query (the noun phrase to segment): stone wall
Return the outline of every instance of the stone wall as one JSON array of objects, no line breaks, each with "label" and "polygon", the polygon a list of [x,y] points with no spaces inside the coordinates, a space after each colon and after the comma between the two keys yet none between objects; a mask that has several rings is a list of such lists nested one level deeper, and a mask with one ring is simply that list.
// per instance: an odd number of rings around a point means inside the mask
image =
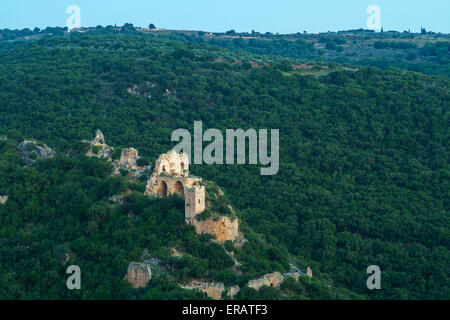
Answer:
[{"label": "stone wall", "polygon": [[211,217],[205,220],[201,220],[193,219],[188,222],[194,226],[197,234],[201,234],[205,233],[214,235],[218,242],[224,242],[228,240],[234,241],[238,234],[238,219],[231,220],[228,216],[222,216],[217,218],[215,217]]},{"label": "stone wall", "polygon": [[185,289],[192,290],[196,290],[200,291],[204,293],[209,297],[215,300],[220,300],[222,296],[222,292],[225,291],[225,287],[223,283],[219,282],[219,283],[210,282],[196,281],[195,280],[190,283],[181,287]]},{"label": "stone wall", "polygon": [[[189,284],[180,286],[183,288],[190,290],[197,290],[204,293],[209,297],[215,300],[221,300],[223,293],[226,289],[222,282],[214,283],[216,282],[207,282],[196,280],[192,280]],[[240,290],[240,286],[235,285],[228,288],[227,296],[233,299]]]},{"label": "stone wall", "polygon": [[176,193],[183,197],[185,196],[185,188],[197,186],[196,185],[203,180],[199,178],[181,176],[159,175],[158,176],[155,171],[147,182],[145,194],[151,196],[157,196],[161,197]]},{"label": "stone wall", "polygon": [[257,290],[258,290],[263,286],[275,287],[276,288],[280,286],[281,284],[285,279],[285,278],[282,274],[278,272],[274,272],[274,273],[267,274],[262,277],[257,279],[251,280],[248,282],[248,286]]},{"label": "stone wall", "polygon": [[204,186],[196,186],[192,187],[185,187],[185,218],[188,224],[190,220],[195,220],[196,215],[202,213],[205,209],[205,198],[206,190]]},{"label": "stone wall", "polygon": [[172,150],[167,153],[160,155],[155,164],[155,173],[158,175],[163,174],[188,176],[189,174],[189,159],[188,155],[181,153],[177,153]]}]

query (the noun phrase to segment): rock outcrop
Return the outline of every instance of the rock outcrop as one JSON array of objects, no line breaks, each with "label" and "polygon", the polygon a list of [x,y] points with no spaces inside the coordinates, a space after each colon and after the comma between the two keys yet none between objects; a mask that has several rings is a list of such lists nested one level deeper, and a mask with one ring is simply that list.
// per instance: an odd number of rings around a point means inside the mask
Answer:
[{"label": "rock outcrop", "polygon": [[8,196],[7,195],[3,195],[1,196],[0,197],[0,204],[5,204],[8,199]]},{"label": "rock outcrop", "polygon": [[300,276],[304,274],[297,266],[292,263],[290,263],[291,270],[288,272],[283,274],[285,278],[291,277],[295,279],[297,281],[299,280]]},{"label": "rock outcrop", "polygon": [[278,272],[274,272],[274,273],[267,274],[257,279],[251,280],[248,282],[248,286],[255,289],[255,290],[259,290],[262,286],[276,287],[275,288],[280,286],[281,284],[285,279],[285,278],[282,274]]},{"label": "rock outcrop", "polygon": [[42,143],[39,143],[35,141],[24,141],[18,145],[18,151],[19,155],[23,158],[28,165],[31,164],[40,159],[44,159],[51,158],[55,155],[55,151],[50,148],[46,145]]},{"label": "rock outcrop", "polygon": [[121,151],[121,155],[119,159],[113,161],[114,170],[112,174],[120,174],[120,170],[125,170],[130,171],[130,177],[137,177],[143,172],[151,169],[151,165],[143,166],[138,165],[138,161],[140,158],[138,152],[135,148],[126,148]]},{"label": "rock outcrop", "polygon": [[118,163],[120,167],[127,169],[135,169],[138,167],[137,162],[138,158],[139,160],[138,151],[134,148],[126,148],[121,151],[121,156]]},{"label": "rock outcrop", "polygon": [[176,248],[172,248],[171,251],[171,257],[179,258],[183,257],[183,254],[179,252]]},{"label": "rock outcrop", "polygon": [[128,267],[127,272],[126,278],[127,280],[133,288],[144,288],[147,284],[150,279],[151,279],[152,275],[150,266],[148,264],[135,262],[131,262]]},{"label": "rock outcrop", "polygon": [[90,148],[88,151],[86,155],[90,157],[94,157],[105,158],[111,161],[111,157],[113,150],[114,149],[106,144],[104,136],[101,130],[97,129],[95,135],[94,139],[91,141],[86,141],[90,144]]},{"label": "rock outcrop", "polygon": [[105,140],[104,135],[101,130],[97,129],[96,132],[94,139],[92,140],[92,144],[95,145],[105,145]]},{"label": "rock outcrop", "polygon": [[148,265],[151,269],[151,271],[152,277],[161,276],[161,275],[168,276],[167,270],[166,266],[163,266],[160,259],[155,257],[151,257],[147,259],[145,259],[143,260],[144,264]]},{"label": "rock outcrop", "polygon": [[313,276],[312,269],[308,266],[307,269],[306,274],[307,272],[307,274],[311,279]]},{"label": "rock outcrop", "polygon": [[228,240],[232,241],[236,239],[238,235],[238,219],[233,220],[226,216],[222,216],[218,217],[212,217],[202,220],[192,219],[190,223],[194,226],[197,234],[203,234],[205,233],[214,235],[216,240],[221,243],[222,243]]},{"label": "rock outcrop", "polygon": [[232,300],[235,297],[240,290],[240,287],[237,285],[233,285],[235,286],[231,286],[228,290],[228,294],[227,294]]},{"label": "rock outcrop", "polygon": [[235,238],[233,242],[234,242],[234,246],[237,248],[242,249],[245,243],[249,241],[246,239],[245,238],[243,233],[242,232],[238,232],[238,234],[236,238]]},{"label": "rock outcrop", "polygon": [[152,98],[152,90],[157,84],[153,82],[147,81],[142,85],[134,84],[133,87],[127,89],[127,92],[130,94],[144,97],[150,99]]},{"label": "rock outcrop", "polygon": [[129,176],[133,178],[137,178],[143,172],[151,169],[151,165],[141,166],[138,165],[138,161],[139,157],[138,152],[135,148],[126,148],[121,151],[121,155],[119,159],[113,160],[112,157],[114,148],[106,144],[104,136],[101,130],[97,129],[95,135],[94,139],[91,141],[84,141],[90,144],[90,147],[86,154],[87,156],[92,157],[104,158],[111,162],[112,162],[114,168],[113,171],[113,175],[119,175],[122,169],[129,171]]},{"label": "rock outcrop", "polygon": [[124,200],[125,196],[123,195],[114,195],[110,197],[109,200],[115,203],[119,204],[123,204],[124,202]]}]

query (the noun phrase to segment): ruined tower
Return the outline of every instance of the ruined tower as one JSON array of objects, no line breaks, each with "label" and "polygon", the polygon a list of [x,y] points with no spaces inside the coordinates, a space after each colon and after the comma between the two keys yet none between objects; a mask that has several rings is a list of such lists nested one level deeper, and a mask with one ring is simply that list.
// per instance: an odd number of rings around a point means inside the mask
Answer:
[{"label": "ruined tower", "polygon": [[194,187],[187,187],[185,190],[185,218],[187,223],[194,219],[196,215],[202,213],[205,209],[205,186],[196,186]]},{"label": "ruined tower", "polygon": [[188,224],[195,216],[205,210],[205,187],[200,185],[202,178],[194,177],[189,175],[189,157],[185,154],[181,153],[177,153],[172,150],[167,153],[160,155],[156,162],[154,172],[148,181],[145,194],[153,196],[158,196],[163,197],[172,194],[177,194],[185,199],[185,219]]},{"label": "ruined tower", "polygon": [[150,196],[163,197],[172,194],[177,194],[185,199],[185,219],[186,223],[194,227],[197,234],[210,234],[214,236],[217,241],[222,243],[228,240],[234,241],[238,236],[239,223],[237,218],[231,218],[227,216],[211,217],[204,219],[196,219],[196,217],[206,209],[206,200],[205,196],[206,190],[201,178],[189,175],[189,157],[185,154],[181,153],[177,153],[172,150],[165,154],[160,155],[156,163],[154,171],[147,183],[145,194]]}]

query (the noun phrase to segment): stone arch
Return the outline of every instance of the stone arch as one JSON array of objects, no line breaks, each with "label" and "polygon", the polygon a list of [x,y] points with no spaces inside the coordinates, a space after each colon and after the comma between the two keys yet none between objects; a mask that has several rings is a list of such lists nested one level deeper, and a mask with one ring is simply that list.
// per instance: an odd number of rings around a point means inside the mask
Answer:
[{"label": "stone arch", "polygon": [[177,194],[181,197],[184,197],[184,189],[183,184],[179,181],[178,181],[173,185],[172,192]]},{"label": "stone arch", "polygon": [[167,185],[165,181],[161,181],[161,182],[156,189],[156,194],[160,196],[167,196],[168,194],[168,189]]}]

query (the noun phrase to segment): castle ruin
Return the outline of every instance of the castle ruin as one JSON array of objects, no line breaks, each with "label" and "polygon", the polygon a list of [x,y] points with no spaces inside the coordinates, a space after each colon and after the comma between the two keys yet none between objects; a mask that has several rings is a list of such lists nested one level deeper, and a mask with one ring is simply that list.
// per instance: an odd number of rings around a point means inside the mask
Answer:
[{"label": "castle ruin", "polygon": [[[211,217],[204,219],[197,219],[196,217],[207,209],[206,196],[206,189],[202,182],[202,178],[196,177],[189,174],[189,158],[188,154],[178,153],[172,150],[167,153],[161,154],[157,160],[152,174],[147,182],[145,194],[149,196],[164,197],[169,195],[176,194],[185,200],[185,222],[194,227],[197,234],[213,234],[218,242],[223,242],[229,240],[233,241],[237,239],[239,235],[238,229],[239,223],[237,218],[231,218],[227,216]],[[138,161],[139,157],[137,149],[131,148],[122,149],[120,158],[113,159],[114,148],[107,145],[103,133],[97,129],[94,140],[88,141],[83,141],[89,144],[89,149],[85,155],[92,157],[104,158],[113,164],[113,175],[120,175],[122,170],[126,171],[129,178],[137,178],[143,173],[151,168],[151,164],[144,166],[139,166]],[[110,200],[120,203],[124,197],[116,196]]]},{"label": "castle ruin", "polygon": [[214,235],[218,242],[223,242],[229,240],[235,240],[238,235],[238,219],[231,219],[227,216],[215,217],[211,217],[205,220],[197,220],[196,217],[206,209],[205,191],[205,186],[201,185],[202,179],[189,175],[189,159],[188,155],[171,150],[168,153],[160,155],[155,165],[154,172],[147,183],[145,195],[162,197],[174,194],[176,194],[185,199],[185,220],[187,224],[194,226],[196,233],[201,234],[206,233]]},{"label": "castle ruin", "polygon": [[172,150],[167,153],[161,155],[156,162],[153,175],[148,179],[145,195],[164,197],[171,194],[176,194],[185,199],[185,215],[186,223],[191,224],[196,216],[205,210],[205,187],[201,185],[202,178],[194,177],[189,175],[189,157],[185,154],[181,153],[179,154]]}]

